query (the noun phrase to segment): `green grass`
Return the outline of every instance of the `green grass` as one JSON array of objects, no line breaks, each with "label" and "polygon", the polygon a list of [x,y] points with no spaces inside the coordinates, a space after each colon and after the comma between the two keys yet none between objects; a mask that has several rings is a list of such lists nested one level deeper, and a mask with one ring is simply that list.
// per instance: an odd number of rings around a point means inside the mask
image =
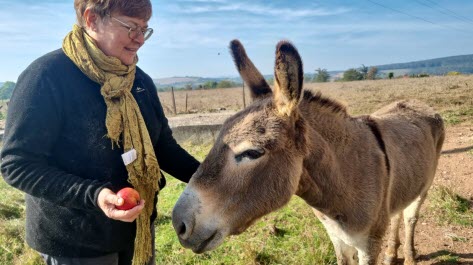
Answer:
[{"label": "green grass", "polygon": [[459,264],[459,256],[457,256],[447,251],[440,251],[435,259],[435,260],[439,262],[438,264],[446,264],[444,265],[451,264]]},{"label": "green grass", "polygon": [[0,177],[0,264],[5,265],[14,264],[37,265],[42,264],[39,255],[26,246],[24,239],[25,228],[24,219],[25,210],[23,193],[11,187]]},{"label": "green grass", "polygon": [[[336,264],[336,260],[331,243],[323,227],[318,221],[309,206],[298,197],[294,197],[287,206],[280,210],[264,217],[241,235],[227,238],[222,246],[211,252],[197,255],[181,246],[172,226],[171,216],[173,207],[185,187],[185,184],[167,175],[167,186],[161,191],[158,204],[158,215],[156,232],[157,264]],[[202,161],[210,149],[210,145],[200,146],[184,145],[185,148],[198,159]]]},{"label": "green grass", "polygon": [[452,125],[456,125],[462,123],[466,121],[471,120],[471,117],[473,117],[473,108],[469,107],[471,108],[463,108],[452,110],[448,110],[443,112],[442,115],[443,119],[445,120],[446,124]]},{"label": "green grass", "polygon": [[311,209],[301,199],[294,197],[286,207],[263,218],[241,235],[227,238],[222,246],[211,252],[198,255],[189,250],[183,248],[179,243],[171,223],[172,208],[185,185],[168,176],[168,186],[161,192],[159,204],[159,214],[156,237],[157,257],[157,264],[337,264],[330,241],[325,231],[314,215]]},{"label": "green grass", "polygon": [[430,192],[430,196],[431,204],[430,208],[434,213],[437,218],[438,223],[442,225],[446,225],[453,224],[468,227],[473,227],[473,212],[470,201],[456,194],[448,188],[442,186],[435,188]]},{"label": "green grass", "polygon": [[[167,175],[168,184],[162,191],[159,197],[157,226],[156,231],[156,258],[157,264],[324,264],[336,264],[333,248],[325,231],[308,206],[299,197],[294,197],[287,206],[278,211],[265,216],[241,235],[227,238],[222,246],[211,252],[197,255],[181,246],[173,229],[171,218],[172,209],[179,196],[185,187],[185,184]],[[22,193],[8,186],[4,181],[0,178],[0,264],[10,265],[22,264],[37,265],[42,264],[39,256],[24,243],[24,197]],[[473,227],[473,215],[469,201],[457,195],[447,188],[440,187],[432,190],[430,197],[431,201],[431,207],[441,224],[454,224]],[[185,148],[201,161],[210,150],[210,145],[196,146],[184,144]],[[446,254],[437,257],[437,260],[447,264],[454,264],[459,258],[454,255]]]},{"label": "green grass", "polygon": [[[198,255],[182,247],[179,242],[172,226],[171,214],[173,207],[186,184],[166,175],[167,185],[160,193],[158,205],[158,218],[156,222],[156,258],[157,264],[336,264],[336,260],[331,243],[323,227],[316,218],[309,206],[299,198],[295,197],[290,201],[289,205],[278,211],[265,216],[241,235],[227,238],[222,246],[211,252]],[[24,243],[24,195],[20,192],[9,186],[0,177],[0,264],[5,265],[37,265],[42,264],[39,255]],[[185,148],[198,159],[202,161],[210,149],[210,144],[199,146],[184,143]]]}]

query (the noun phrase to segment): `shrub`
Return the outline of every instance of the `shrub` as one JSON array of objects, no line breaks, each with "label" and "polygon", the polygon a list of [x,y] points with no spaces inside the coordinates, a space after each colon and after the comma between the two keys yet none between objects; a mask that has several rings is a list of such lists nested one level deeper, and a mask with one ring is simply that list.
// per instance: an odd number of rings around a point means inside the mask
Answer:
[{"label": "shrub", "polygon": [[445,75],[450,76],[456,76],[461,75],[461,73],[456,71],[453,71],[449,72]]},{"label": "shrub", "polygon": [[343,81],[351,81],[362,80],[363,78],[363,73],[362,73],[356,69],[352,68],[344,72],[343,77]]},{"label": "shrub", "polygon": [[313,81],[316,82],[328,82],[330,78],[330,74],[328,73],[327,69],[323,69],[320,68],[316,69],[316,73],[315,73]]}]

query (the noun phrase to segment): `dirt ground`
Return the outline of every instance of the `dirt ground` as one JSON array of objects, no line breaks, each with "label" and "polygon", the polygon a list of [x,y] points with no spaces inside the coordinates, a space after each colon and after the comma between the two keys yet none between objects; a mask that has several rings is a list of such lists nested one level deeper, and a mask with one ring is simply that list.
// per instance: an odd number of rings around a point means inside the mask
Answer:
[{"label": "dirt ground", "polygon": [[[473,264],[473,228],[466,228],[458,226],[442,226],[438,225],[434,216],[425,213],[430,202],[428,197],[421,211],[421,217],[416,228],[415,241],[418,257],[418,264]],[[473,207],[473,154],[470,153],[473,148],[473,126],[455,126],[447,128],[446,140],[445,140],[442,153],[434,182],[432,187],[444,186],[449,188],[462,197],[470,201],[470,207]],[[442,260],[442,256],[446,255],[447,251],[452,256],[458,256],[458,263],[449,263]]]},{"label": "dirt ground", "polygon": [[[415,245],[417,252],[418,265],[445,264],[473,264],[473,228],[467,228],[453,225],[447,226],[443,226],[438,224],[436,216],[429,210],[430,202],[428,197],[421,210],[421,215],[416,229],[415,240]],[[473,150],[473,126],[467,125],[457,125],[448,127],[441,157],[439,163],[436,176],[433,184],[433,188],[441,186],[447,187],[460,196],[470,201],[471,208],[473,205]],[[218,120],[227,118],[231,113],[225,113],[220,115],[216,114],[195,114],[181,115],[176,117],[172,117],[168,120],[172,126],[177,126],[185,124],[203,124],[212,123]],[[403,264],[402,244],[399,250],[399,254],[398,264]],[[449,257],[457,257],[455,262],[450,262],[445,259]],[[403,230],[401,224],[401,245],[403,241]]]}]

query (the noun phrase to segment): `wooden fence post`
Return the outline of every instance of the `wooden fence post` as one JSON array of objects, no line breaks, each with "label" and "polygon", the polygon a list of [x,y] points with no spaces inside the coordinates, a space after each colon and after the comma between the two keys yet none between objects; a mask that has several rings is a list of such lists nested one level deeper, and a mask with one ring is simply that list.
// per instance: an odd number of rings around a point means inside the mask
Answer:
[{"label": "wooden fence post", "polygon": [[188,93],[186,93],[185,100],[185,113],[188,113]]},{"label": "wooden fence post", "polygon": [[177,115],[176,105],[175,98],[174,89],[172,85],[171,89],[172,95],[173,106],[174,114]]},{"label": "wooden fence post", "polygon": [[246,108],[246,104],[245,93],[245,85],[243,81],[242,91],[243,93],[242,92],[243,100],[243,107]]}]

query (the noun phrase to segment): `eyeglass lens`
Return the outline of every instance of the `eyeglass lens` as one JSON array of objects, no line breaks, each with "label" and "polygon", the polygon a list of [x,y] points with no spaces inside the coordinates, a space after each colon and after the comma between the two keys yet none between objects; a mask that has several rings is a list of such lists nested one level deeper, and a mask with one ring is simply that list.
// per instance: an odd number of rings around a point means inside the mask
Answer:
[{"label": "eyeglass lens", "polygon": [[149,28],[145,29],[147,30],[143,30],[140,28],[130,28],[129,31],[129,36],[131,39],[135,39],[139,37],[140,34],[143,34],[144,39],[146,40],[152,35],[153,31],[153,29]]}]

